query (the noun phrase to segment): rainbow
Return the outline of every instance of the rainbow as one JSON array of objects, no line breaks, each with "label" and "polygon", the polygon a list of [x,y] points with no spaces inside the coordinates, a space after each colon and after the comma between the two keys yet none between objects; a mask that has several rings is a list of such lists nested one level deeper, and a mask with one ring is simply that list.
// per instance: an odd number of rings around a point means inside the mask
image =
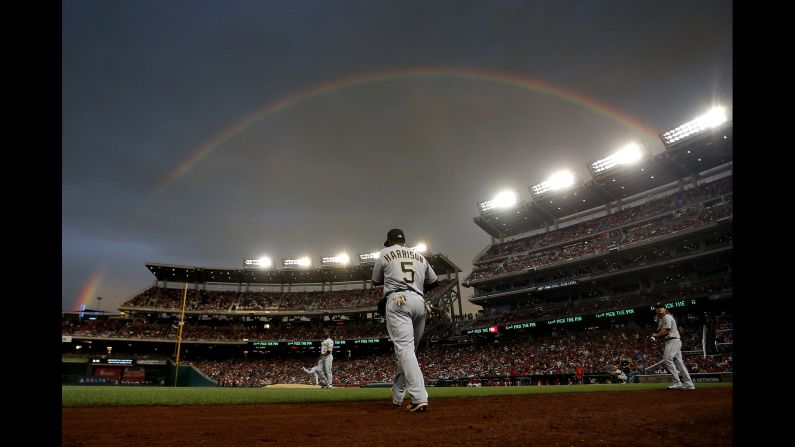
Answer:
[{"label": "rainbow", "polygon": [[169,174],[160,182],[149,202],[161,194],[173,183],[230,139],[240,134],[252,125],[301,103],[319,96],[345,89],[370,84],[409,79],[430,79],[439,78],[458,79],[501,84],[531,92],[548,95],[600,114],[629,127],[637,129],[653,138],[658,138],[657,132],[639,120],[606,104],[569,89],[565,89],[550,83],[509,74],[485,70],[453,68],[406,68],[367,72],[338,78],[291,94],[266,104],[213,136],[210,140],[195,149]]},{"label": "rainbow", "polygon": [[101,281],[103,273],[101,268],[97,267],[83,287],[77,299],[76,311],[79,310],[80,306],[84,304],[89,308],[89,304],[96,296],[96,292]]},{"label": "rainbow", "polygon": [[[500,84],[529,92],[551,96],[606,117],[625,126],[636,129],[650,136],[654,139],[658,138],[657,131],[649,127],[639,120],[604,103],[572,90],[563,88],[550,83],[510,74],[487,70],[460,68],[431,67],[382,70],[350,75],[312,86],[277,99],[264,105],[217,133],[213,137],[190,152],[158,185],[153,193],[140,209],[138,215],[128,221],[127,227],[134,225],[140,213],[145,210],[172,184],[220,147],[255,124],[290,108],[319,96],[354,87],[397,80],[456,79]],[[88,280],[78,298],[78,309],[80,304],[88,304],[94,297],[102,276],[99,266]]]}]

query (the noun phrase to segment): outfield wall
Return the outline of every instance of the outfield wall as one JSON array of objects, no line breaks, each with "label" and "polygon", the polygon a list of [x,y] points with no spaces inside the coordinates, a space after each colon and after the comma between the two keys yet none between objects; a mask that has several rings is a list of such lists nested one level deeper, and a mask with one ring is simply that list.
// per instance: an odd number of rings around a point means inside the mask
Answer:
[{"label": "outfield wall", "polygon": [[61,366],[62,384],[69,385],[165,385],[167,377],[170,371],[172,378],[174,373],[173,364],[168,364],[165,360],[101,357],[85,355],[81,356],[63,356]]},{"label": "outfield wall", "polygon": [[[733,382],[733,373],[729,372],[724,373],[689,373],[694,383],[716,383]],[[637,383],[665,383],[667,384],[672,382],[672,376],[669,374],[654,374],[652,375],[641,375],[635,376]]]}]

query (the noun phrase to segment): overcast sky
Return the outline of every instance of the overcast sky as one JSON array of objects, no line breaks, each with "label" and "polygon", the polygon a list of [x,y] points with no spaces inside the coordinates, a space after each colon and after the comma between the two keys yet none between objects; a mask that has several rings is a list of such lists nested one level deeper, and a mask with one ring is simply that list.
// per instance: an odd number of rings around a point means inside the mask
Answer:
[{"label": "overcast sky", "polygon": [[732,2],[724,0],[477,1],[205,0],[67,0],[62,5],[62,308],[73,312],[83,303],[110,311],[153,283],[145,262],[207,267],[241,268],[243,260],[267,255],[276,260],[308,255],[316,265],[321,257],[346,251],[351,257],[380,248],[390,227],[404,228],[409,245],[424,240],[432,251],[444,253],[464,270],[462,279],[471,271],[473,258],[489,244],[489,236],[473,223],[478,203],[511,188],[527,201],[530,186],[567,167],[587,182],[587,164],[634,140],[657,152],[663,150],[655,135],[691,119],[715,103],[732,104]]}]

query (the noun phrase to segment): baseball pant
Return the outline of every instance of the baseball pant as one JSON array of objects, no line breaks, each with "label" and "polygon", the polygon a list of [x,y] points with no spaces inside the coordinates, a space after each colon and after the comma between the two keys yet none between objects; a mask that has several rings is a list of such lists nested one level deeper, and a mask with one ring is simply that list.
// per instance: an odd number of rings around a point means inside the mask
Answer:
[{"label": "baseball pant", "polygon": [[[689,386],[693,385],[690,375],[682,360],[681,348],[682,344],[680,339],[673,338],[665,341],[663,359],[666,370],[672,375],[674,384],[681,384],[683,380],[685,386]],[[680,373],[682,379],[680,381]]]},{"label": "baseball pant", "polygon": [[317,365],[313,368],[319,377],[320,383],[323,387],[324,386],[330,383],[324,371],[324,367],[325,357],[320,357]]},{"label": "baseball pant", "polygon": [[[424,379],[416,355],[416,350],[419,346],[424,330],[427,313],[424,298],[415,292],[401,292],[388,295],[386,310],[387,330],[393,342],[398,363],[393,382],[392,395],[394,403],[402,403],[406,390],[410,394],[412,403],[423,403],[428,401],[428,396],[424,383]],[[405,296],[406,302],[402,305],[396,305],[395,300],[401,295]]]},{"label": "baseball pant", "polygon": [[329,354],[322,358],[319,364],[326,379],[325,382],[327,386],[331,386],[333,384],[332,369],[333,356],[330,352]]}]

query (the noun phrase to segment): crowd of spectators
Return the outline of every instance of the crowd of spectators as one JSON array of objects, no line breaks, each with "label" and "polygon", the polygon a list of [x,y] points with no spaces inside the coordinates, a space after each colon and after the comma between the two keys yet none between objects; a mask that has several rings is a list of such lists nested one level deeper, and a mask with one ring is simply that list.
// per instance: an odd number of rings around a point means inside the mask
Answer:
[{"label": "crowd of spectators", "polygon": [[[487,278],[497,277],[520,271],[571,261],[575,259],[607,252],[611,249],[628,246],[640,242],[646,242],[675,232],[694,228],[730,216],[732,212],[732,199],[731,178],[725,178],[717,181],[650,201],[640,205],[567,227],[493,245],[474,262],[475,266],[465,282],[469,283]],[[657,253],[661,257],[667,253]]]},{"label": "crowd of spectators", "polygon": [[[641,290],[639,285],[622,294],[607,294],[601,289],[586,289],[578,300],[563,296],[562,300],[541,302],[539,297],[529,299],[507,312],[490,314],[483,313],[458,315],[451,321],[442,322],[450,327],[440,335],[454,335],[475,327],[506,324],[524,321],[540,321],[574,315],[584,315],[601,312],[636,307],[657,302],[669,302],[732,292],[733,286],[731,275],[724,275],[718,278],[696,281],[682,273],[660,279],[657,286],[650,290]],[[270,340],[277,341],[309,340],[322,330],[318,322],[308,321],[287,322],[277,321],[267,323],[257,320],[224,319],[202,320],[191,318],[185,321],[182,336],[185,341],[214,341]],[[147,320],[142,318],[130,317],[94,320],[73,318],[62,319],[62,335],[139,339],[162,339],[175,340],[178,335],[178,318]],[[361,320],[351,319],[329,326],[337,339],[366,338],[379,338],[388,336],[381,320]],[[731,341],[731,322],[727,322],[728,331],[720,330],[720,342]]]},{"label": "crowd of spectators", "polygon": [[475,264],[491,261],[508,254],[532,250],[558,244],[620,227],[625,225],[679,209],[690,207],[703,203],[708,203],[712,199],[732,194],[732,179],[728,177],[683,191],[673,191],[662,197],[654,198],[636,206],[632,206],[601,217],[592,219],[557,230],[532,235],[493,245],[475,261]]},{"label": "crowd of spectators", "polygon": [[[303,312],[375,308],[383,293],[383,286],[378,287],[327,291],[301,291],[297,292],[251,291],[220,291],[188,289],[186,297],[186,309],[190,311],[225,312],[264,311],[285,312],[296,311]],[[124,303],[121,307],[145,310],[181,310],[184,291],[180,289],[153,286]],[[454,279],[440,279],[437,286],[425,292],[431,294],[443,291]]]},{"label": "crowd of spectators", "polygon": [[714,341],[717,352],[724,353],[731,353],[733,350],[733,328],[732,315],[721,314],[714,317],[713,329],[715,334]]},{"label": "crowd of spectators", "polygon": [[581,298],[577,299],[567,296],[562,296],[559,301],[541,301],[541,297],[536,295],[519,304],[508,312],[491,314],[479,313],[470,319],[458,319],[453,322],[457,330],[464,330],[474,327],[511,323],[523,321],[542,321],[548,319],[574,315],[581,315],[635,307],[658,302],[671,302],[685,299],[702,298],[717,294],[733,292],[733,283],[731,274],[724,274],[719,277],[696,280],[682,274],[668,278],[664,278],[652,289],[642,289],[638,283],[624,293],[607,294],[601,289],[586,289]]},{"label": "crowd of spectators", "polygon": [[[279,322],[266,328],[264,323],[259,322],[207,321],[194,321],[188,320],[183,327],[182,339],[188,341],[229,341],[260,340],[280,341],[311,340],[318,337],[322,330],[320,326],[311,322]],[[178,320],[158,320],[151,322],[138,318],[121,318],[92,320],[84,319],[67,318],[62,320],[62,335],[110,338],[137,339],[153,339],[174,340],[178,338]],[[379,338],[388,336],[385,325],[377,321],[362,322],[358,321],[342,321],[343,324],[326,326],[336,339],[367,338]]]},{"label": "crowd of spectators", "polygon": [[[418,351],[418,359],[426,381],[433,382],[439,380],[496,377],[520,377],[573,374],[579,365],[586,374],[595,373],[613,374],[617,364],[628,374],[640,374],[661,360],[662,344],[648,342],[648,328],[619,325],[613,328],[573,333],[560,332],[544,338],[493,343],[447,345],[437,345]],[[310,379],[300,368],[314,362],[315,357],[294,355],[280,357],[250,353],[243,358],[220,360],[194,359],[189,362],[221,386],[262,386],[278,383],[311,383]],[[351,358],[341,352],[335,355],[334,369],[335,381],[343,385],[354,386],[375,382],[390,382],[394,367],[394,354],[390,352],[369,355],[359,358]],[[698,372],[720,372],[731,371],[732,357],[723,355],[688,355],[684,360]],[[698,351],[701,346],[700,326],[685,323],[680,328],[683,340],[683,351]]]}]

